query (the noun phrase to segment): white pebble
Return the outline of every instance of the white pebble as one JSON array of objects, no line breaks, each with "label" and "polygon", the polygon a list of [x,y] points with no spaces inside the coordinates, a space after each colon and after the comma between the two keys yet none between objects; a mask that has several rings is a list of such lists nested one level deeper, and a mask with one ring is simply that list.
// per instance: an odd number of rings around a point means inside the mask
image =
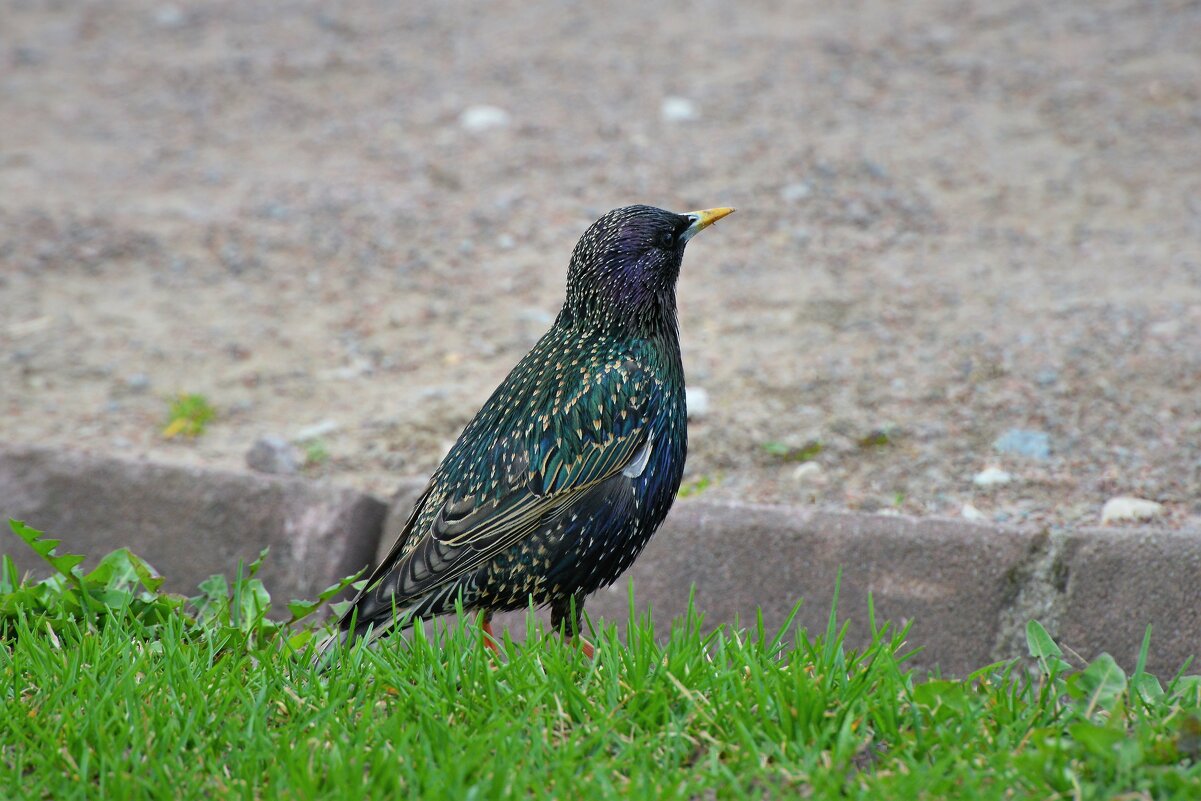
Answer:
[{"label": "white pebble", "polygon": [[987,520],[987,516],[973,505],[969,504],[964,504],[961,510],[961,516],[966,520],[974,522],[982,522]]},{"label": "white pebble", "polygon": [[698,109],[694,102],[684,97],[670,96],[663,100],[661,108],[661,115],[664,120],[670,122],[684,122],[696,120],[700,115]]},{"label": "white pebble", "polygon": [[973,477],[973,482],[976,486],[983,487],[988,487],[1009,484],[1013,479],[1011,474],[997,467],[988,467]]},{"label": "white pebble", "polygon": [[1145,521],[1153,519],[1163,514],[1164,508],[1160,503],[1140,498],[1124,496],[1120,496],[1109,499],[1104,505],[1101,516],[1101,520],[1104,525],[1113,522],[1134,521]]},{"label": "white pebble", "polygon": [[808,483],[815,484],[824,482],[824,471],[820,464],[812,461],[808,461],[801,464],[796,467],[792,474],[793,479],[800,483]]},{"label": "white pebble", "polygon": [[701,387],[692,387],[690,386],[685,389],[687,412],[688,420],[701,420],[708,414],[710,407],[710,397],[708,391]]},{"label": "white pebble", "polygon": [[812,189],[808,183],[804,182],[799,182],[785,185],[780,191],[780,196],[783,201],[788,202],[793,202],[802,200],[807,198],[812,194]]},{"label": "white pebble", "polygon": [[154,20],[157,26],[164,29],[175,29],[183,27],[187,24],[188,20],[187,15],[180,9],[174,6],[168,5],[159,7],[154,13]]},{"label": "white pebble", "polygon": [[459,123],[463,129],[473,133],[479,133],[493,129],[504,128],[510,124],[512,118],[508,112],[498,107],[487,105],[476,105],[466,109],[460,114]]},{"label": "white pebble", "polygon": [[319,438],[340,429],[340,425],[336,420],[330,419],[326,419],[319,422],[299,430],[292,437],[292,442],[303,442]]}]

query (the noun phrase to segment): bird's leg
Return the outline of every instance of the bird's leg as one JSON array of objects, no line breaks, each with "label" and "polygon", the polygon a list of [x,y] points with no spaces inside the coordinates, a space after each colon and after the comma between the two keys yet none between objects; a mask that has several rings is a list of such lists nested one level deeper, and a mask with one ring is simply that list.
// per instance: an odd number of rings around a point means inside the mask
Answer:
[{"label": "bird's leg", "polygon": [[483,634],[483,645],[498,655],[502,655],[499,646],[498,641],[493,631],[491,623],[491,613],[484,612],[482,618],[481,627]]},{"label": "bird's leg", "polygon": [[587,659],[592,659],[594,656],[595,650],[593,645],[586,639],[582,637],[574,637],[572,642],[578,642],[580,648]]},{"label": "bird's leg", "polygon": [[579,644],[581,650],[587,658],[592,659],[595,652],[593,645],[580,635],[581,617],[584,605],[584,597],[581,595],[555,601],[551,604],[552,627],[558,630],[562,628],[563,622],[568,622],[564,633],[570,642]]}]

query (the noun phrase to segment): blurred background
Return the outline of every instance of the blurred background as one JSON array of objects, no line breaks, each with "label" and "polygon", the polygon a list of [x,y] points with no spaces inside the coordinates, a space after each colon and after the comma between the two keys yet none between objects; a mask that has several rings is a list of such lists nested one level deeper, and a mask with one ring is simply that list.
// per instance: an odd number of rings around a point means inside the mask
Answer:
[{"label": "blurred background", "polygon": [[[122,456],[243,469],[255,441],[272,434],[284,452],[251,460],[260,467],[321,477],[387,495],[401,477],[428,473],[489,392],[554,319],[573,242],[606,209],[637,202],[684,210],[731,204],[739,212],[690,244],[680,282],[681,327],[693,422],[685,493],[706,497],[1058,525],[1097,522],[1106,499],[1127,494],[1158,502],[1161,525],[1201,525],[1201,4],[1194,2],[542,2],[6,2],[0,8],[0,442],[62,445]],[[164,436],[179,392],[215,412],[198,436]]]}]

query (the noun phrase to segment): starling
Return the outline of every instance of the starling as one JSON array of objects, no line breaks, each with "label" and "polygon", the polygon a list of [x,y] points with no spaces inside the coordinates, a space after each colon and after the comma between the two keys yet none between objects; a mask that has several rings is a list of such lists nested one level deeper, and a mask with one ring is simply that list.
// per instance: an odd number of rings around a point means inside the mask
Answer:
[{"label": "starling", "polygon": [[575,246],[569,266],[565,301],[552,326],[490,396],[434,472],[389,554],[370,576],[322,651],[354,634],[375,637],[415,619],[453,612],[458,601],[464,610],[482,610],[486,644],[495,649],[490,624],[492,613],[525,608],[532,603],[550,606],[554,628],[566,623],[568,637],[578,637],[585,595],[610,584],[630,566],[669,511],[681,482],[687,447],[685,390],[677,323],[676,284],[686,243],[698,232],[734,211],[722,208],[679,214],[638,204],[610,211],[590,226]]}]

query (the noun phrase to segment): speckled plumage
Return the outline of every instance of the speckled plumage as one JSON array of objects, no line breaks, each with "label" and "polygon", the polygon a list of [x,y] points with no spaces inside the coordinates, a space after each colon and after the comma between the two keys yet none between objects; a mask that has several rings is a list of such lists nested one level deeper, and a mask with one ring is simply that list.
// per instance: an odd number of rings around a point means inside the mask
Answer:
[{"label": "speckled plumage", "polygon": [[492,612],[524,608],[531,602],[550,606],[555,626],[566,619],[574,635],[587,594],[614,581],[633,562],[669,510],[681,481],[687,448],[684,376],[678,340],[675,288],[685,244],[692,235],[732,210],[723,209],[679,215],[642,205],[610,211],[588,229],[575,247],[569,268],[565,304],[550,329],[508,375],[468,425],[431,478],[393,548],[340,623],[343,632],[382,634],[394,623],[453,611],[460,597],[464,609]]}]

